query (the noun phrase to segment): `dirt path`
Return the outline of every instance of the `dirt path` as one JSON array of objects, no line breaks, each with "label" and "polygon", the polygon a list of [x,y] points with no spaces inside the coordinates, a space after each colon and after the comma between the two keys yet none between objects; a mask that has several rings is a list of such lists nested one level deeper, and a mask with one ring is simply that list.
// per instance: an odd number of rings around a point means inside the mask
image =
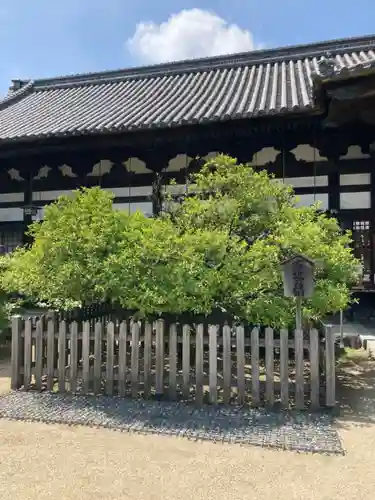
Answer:
[{"label": "dirt path", "polygon": [[[370,414],[365,412],[359,390],[351,389],[357,396],[349,408],[348,382],[343,382],[348,400],[346,411],[338,423],[347,453],[346,457],[331,457],[308,455],[229,445],[217,445],[210,443],[198,443],[166,437],[129,435],[106,430],[14,422],[0,421],[0,499],[25,500],[64,499],[68,500],[105,499],[159,500],[220,499],[244,500],[250,498],[266,500],[296,499],[313,500],[372,500],[375,495],[375,478],[372,469],[375,445],[375,425]],[[0,390],[8,387],[9,366],[0,368]],[[365,370],[362,366],[362,388],[366,383],[371,388],[372,366],[367,366],[369,377],[365,383]]]}]

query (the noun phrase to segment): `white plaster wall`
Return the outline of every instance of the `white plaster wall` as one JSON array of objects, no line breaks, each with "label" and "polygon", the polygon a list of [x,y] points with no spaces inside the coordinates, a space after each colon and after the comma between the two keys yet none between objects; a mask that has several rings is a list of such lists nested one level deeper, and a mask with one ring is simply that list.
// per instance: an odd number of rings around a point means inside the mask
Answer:
[{"label": "white plaster wall", "polygon": [[[111,192],[117,197],[127,197],[144,196],[148,196],[152,194],[152,186],[146,186],[132,187],[126,186],[128,187],[110,188],[105,188],[106,191]],[[56,200],[59,196],[72,194],[72,190],[57,190],[55,191],[37,191],[33,193],[33,201],[52,201]]]},{"label": "white plaster wall", "polygon": [[68,196],[73,192],[70,190],[58,190],[54,191],[37,191],[33,192],[33,200],[34,202],[43,201],[51,201],[55,200],[60,196],[64,195],[68,195]]},{"label": "white plaster wall", "polygon": [[140,186],[136,187],[126,186],[128,187],[108,188],[104,189],[109,192],[112,192],[115,196],[116,197],[125,197],[144,196],[148,196],[152,195],[152,186]]},{"label": "white plaster wall", "polygon": [[299,206],[309,206],[313,204],[318,201],[321,202],[319,208],[322,210],[328,210],[329,206],[328,195],[328,193],[319,193],[315,194],[308,194],[298,195],[297,198],[300,201],[297,201],[296,205]]},{"label": "white plaster wall", "polygon": [[351,192],[349,193],[340,193],[340,209],[371,209],[371,192]]},{"label": "white plaster wall", "polygon": [[371,174],[369,173],[355,173],[351,174],[341,174],[340,177],[340,185],[342,186],[361,185],[370,184],[371,182]]},{"label": "white plaster wall", "polygon": [[139,211],[143,213],[148,216],[152,216],[153,212],[152,202],[141,202],[139,203],[114,203],[114,205],[113,205],[115,209],[120,210],[126,211],[132,213]]},{"label": "white plaster wall", "polygon": [[0,203],[17,202],[23,202],[24,200],[24,193],[20,192],[22,193],[0,193]]},{"label": "white plaster wall", "polygon": [[23,221],[23,208],[15,207],[11,207],[13,208],[0,208],[0,221],[3,222],[10,222]]},{"label": "white plaster wall", "polygon": [[319,187],[323,186],[328,186],[328,176],[322,176],[316,175],[318,176],[292,177],[287,177],[283,179],[276,179],[280,182],[284,182],[296,188],[309,187],[319,186]]}]

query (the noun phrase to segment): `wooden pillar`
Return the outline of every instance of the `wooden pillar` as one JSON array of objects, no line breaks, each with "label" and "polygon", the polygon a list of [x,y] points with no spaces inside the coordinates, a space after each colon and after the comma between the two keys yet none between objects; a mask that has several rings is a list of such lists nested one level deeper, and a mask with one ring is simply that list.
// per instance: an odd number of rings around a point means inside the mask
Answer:
[{"label": "wooden pillar", "polygon": [[370,213],[370,233],[371,255],[371,279],[370,279],[372,286],[375,286],[375,154],[372,154],[371,157],[372,165],[370,177],[371,202]]},{"label": "wooden pillar", "polygon": [[334,171],[329,173],[328,178],[328,196],[329,210],[333,210],[338,212],[340,209],[340,175],[339,170],[337,164]]},{"label": "wooden pillar", "polygon": [[31,207],[33,203],[33,188],[32,184],[34,175],[34,169],[30,168],[25,171],[24,176],[25,181],[24,182],[24,201],[23,224],[24,227],[23,232],[23,245],[29,245],[32,243],[32,239],[27,233],[29,225],[33,222],[32,212],[25,210],[25,207]]},{"label": "wooden pillar", "polygon": [[163,198],[163,177],[162,172],[153,172],[152,191],[152,195],[153,215],[157,217],[161,215],[162,210]]},{"label": "wooden pillar", "polygon": [[178,153],[174,151],[161,151],[155,150],[151,152],[149,152],[142,158],[146,164],[148,169],[152,170],[152,195],[151,197],[153,209],[153,216],[156,217],[162,213],[163,205],[164,187],[167,183],[167,176],[168,178],[167,170],[170,160],[175,157]]}]

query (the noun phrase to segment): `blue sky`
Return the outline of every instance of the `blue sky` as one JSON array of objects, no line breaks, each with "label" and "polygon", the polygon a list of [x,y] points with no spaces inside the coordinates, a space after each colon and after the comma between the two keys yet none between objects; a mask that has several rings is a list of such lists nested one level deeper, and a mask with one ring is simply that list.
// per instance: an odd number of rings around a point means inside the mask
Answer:
[{"label": "blue sky", "polygon": [[317,0],[309,2],[300,0],[157,0],[17,0],[10,2],[0,2],[0,95],[5,93],[12,78],[35,78],[124,67],[169,60],[263,47],[274,47],[344,37],[365,35],[375,32],[375,0]]}]

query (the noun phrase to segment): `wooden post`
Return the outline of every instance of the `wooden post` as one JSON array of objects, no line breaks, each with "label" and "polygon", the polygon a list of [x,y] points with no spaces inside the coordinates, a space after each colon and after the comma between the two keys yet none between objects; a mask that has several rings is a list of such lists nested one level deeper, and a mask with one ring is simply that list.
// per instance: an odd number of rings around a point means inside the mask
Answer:
[{"label": "wooden post", "polygon": [[304,343],[303,332],[300,328],[295,330],[295,346],[296,384],[296,409],[304,409],[304,360],[303,341]]},{"label": "wooden post", "polygon": [[91,322],[87,321],[83,323],[82,340],[82,357],[83,361],[82,365],[83,379],[83,388],[84,394],[88,394],[90,391],[90,332]]},{"label": "wooden post", "polygon": [[190,325],[183,325],[183,359],[182,363],[183,375],[183,398],[188,399],[190,392]]},{"label": "wooden post", "polygon": [[78,361],[78,325],[76,321],[73,321],[70,326],[70,391],[74,394],[77,390],[77,383]]},{"label": "wooden post", "polygon": [[238,404],[244,404],[245,402],[246,389],[245,388],[245,352],[244,345],[245,347],[244,326],[238,326],[236,330],[237,352],[237,386]]},{"label": "wooden post", "polygon": [[63,393],[65,392],[65,370],[66,364],[65,366],[66,358],[66,334],[67,326],[65,321],[61,321],[59,327],[58,351],[58,375],[59,391]]},{"label": "wooden post", "polygon": [[343,311],[344,310],[340,309],[340,348],[344,348],[344,326],[343,324],[344,320],[343,315]]},{"label": "wooden post", "polygon": [[254,328],[251,333],[251,368],[252,390],[252,405],[257,406],[260,402],[260,391],[259,368],[259,330],[256,328]]},{"label": "wooden post", "polygon": [[319,408],[319,399],[320,381],[319,358],[319,335],[317,329],[311,329],[310,332],[310,384],[311,404],[313,409]]},{"label": "wooden post", "polygon": [[176,324],[171,324],[169,331],[169,396],[171,400],[175,400],[177,395],[177,329]]},{"label": "wooden post", "polygon": [[336,403],[335,386],[335,339],[334,335],[330,326],[326,327],[326,361],[325,365],[326,375],[326,405],[329,407],[334,407]]},{"label": "wooden post", "polygon": [[[119,333],[119,360],[118,383],[118,389],[120,397],[125,397],[126,391],[126,380],[127,342],[127,322],[123,320],[120,324]],[[146,352],[146,345],[145,350]]]},{"label": "wooden post", "polygon": [[266,366],[266,401],[269,406],[272,406],[274,403],[274,334],[272,328],[266,328],[265,334]]},{"label": "wooden post", "polygon": [[204,324],[199,324],[196,328],[196,368],[196,404],[200,406],[203,404],[203,399],[204,395],[203,390],[204,364],[204,343]]},{"label": "wooden post", "polygon": [[[29,167],[23,173],[24,179],[24,207],[28,207],[31,208],[33,204],[33,178],[38,172],[38,166],[34,163],[27,166]],[[32,244],[33,239],[28,233],[28,228],[33,221],[33,215],[31,211],[24,209],[23,214],[23,244],[28,245]]]},{"label": "wooden post", "polygon": [[24,323],[24,374],[23,378],[24,380],[23,387],[26,392],[29,388],[30,382],[31,382],[32,368],[32,328],[33,326],[32,321],[29,317]]},{"label": "wooden post", "polygon": [[300,296],[296,296],[296,330],[302,330],[302,297]]},{"label": "wooden post", "polygon": [[210,325],[209,328],[209,395],[210,403],[215,404],[217,403],[217,336],[218,330],[216,325]]},{"label": "wooden post", "polygon": [[139,374],[139,325],[137,321],[133,321],[131,328],[132,335],[131,364],[131,393],[133,398],[138,398],[139,380],[138,381]]},{"label": "wooden post", "polygon": [[281,403],[283,408],[289,408],[289,353],[288,330],[284,329],[280,331],[280,373],[281,395]]},{"label": "wooden post", "polygon": [[40,391],[42,388],[43,364],[43,338],[45,321],[42,319],[43,317],[37,321],[36,328],[36,333],[35,356],[35,371],[36,389]]},{"label": "wooden post", "polygon": [[20,353],[21,345],[21,336],[22,322],[21,317],[18,315],[12,317],[12,334],[11,357],[11,390],[18,390],[21,386],[21,380],[20,367],[21,351]]},{"label": "wooden post", "polygon": [[164,321],[159,319],[156,323],[156,358],[155,375],[156,379],[155,388],[155,393],[157,397],[161,397],[164,392]]},{"label": "wooden post", "polygon": [[52,392],[54,383],[55,358],[55,335],[56,319],[53,317],[51,317],[48,322],[47,329],[47,390]]},{"label": "wooden post", "polygon": [[223,398],[224,404],[229,404],[231,397],[231,380],[232,376],[231,369],[231,329],[229,325],[224,325],[223,328]]},{"label": "wooden post", "polygon": [[103,327],[102,322],[98,320],[95,325],[95,330],[94,353],[94,393],[98,395],[101,391],[102,375],[102,345]]},{"label": "wooden post", "polygon": [[107,347],[106,368],[106,395],[113,395],[113,380],[114,358],[114,325],[112,322],[107,324],[106,349]]}]

